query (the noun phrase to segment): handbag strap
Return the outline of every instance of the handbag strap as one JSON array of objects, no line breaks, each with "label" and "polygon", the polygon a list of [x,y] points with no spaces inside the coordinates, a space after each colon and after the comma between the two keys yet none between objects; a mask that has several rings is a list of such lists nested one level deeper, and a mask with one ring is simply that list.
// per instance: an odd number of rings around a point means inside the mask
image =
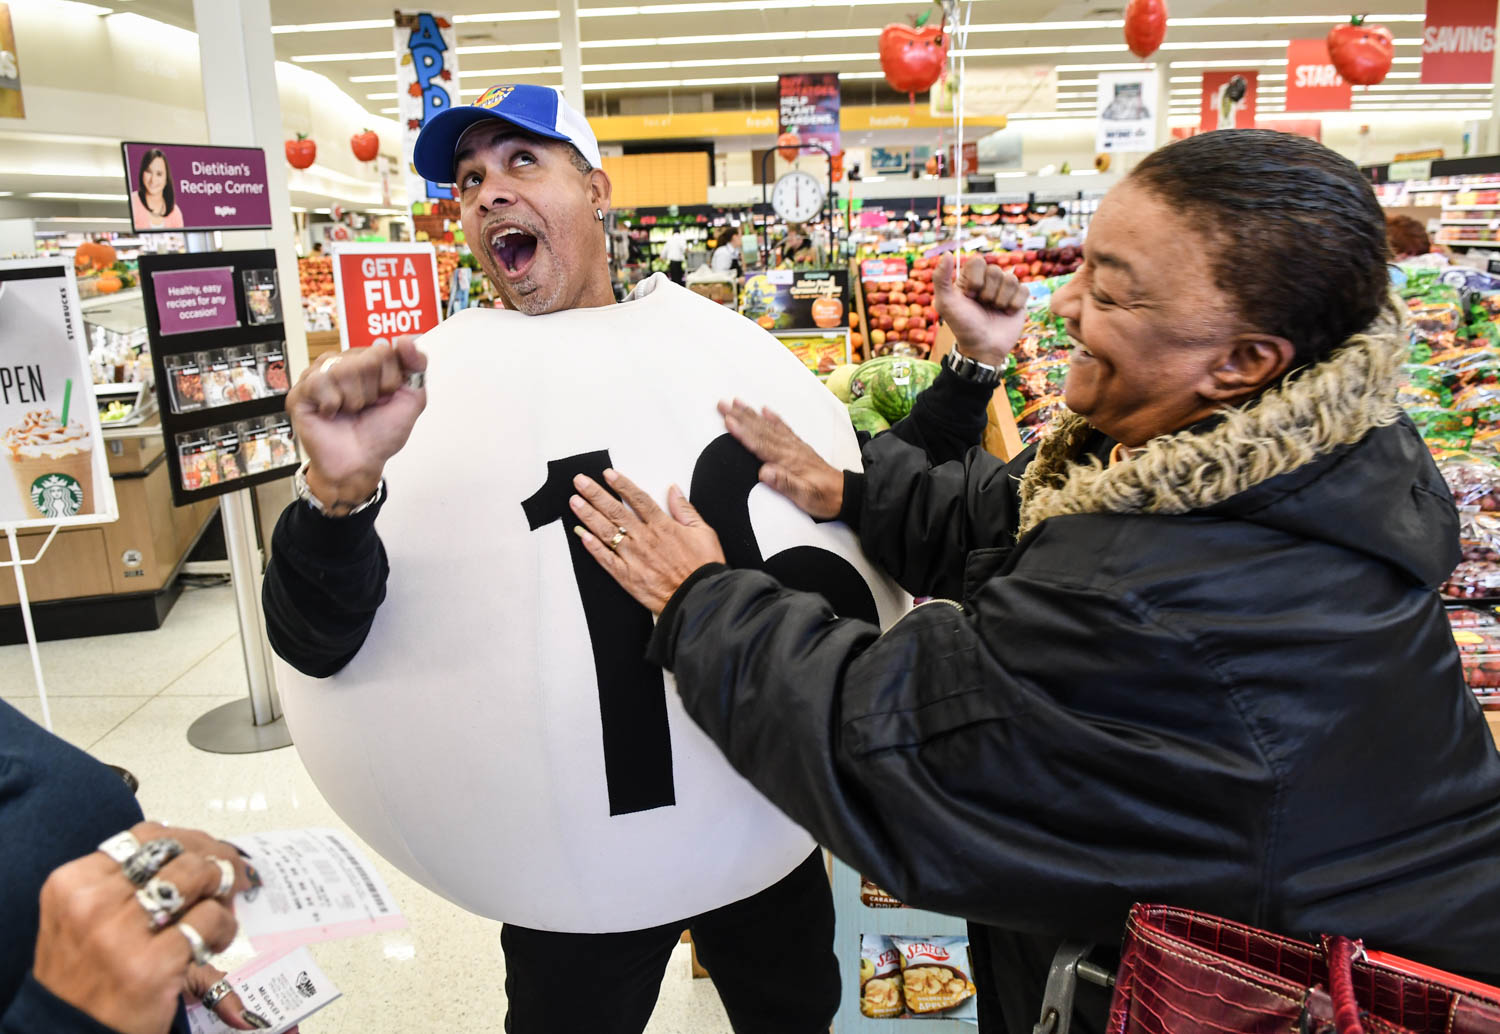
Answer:
[{"label": "handbag strap", "polygon": [[1329,994],[1334,1010],[1334,1023],[1337,1034],[1365,1034],[1353,983],[1353,962],[1359,948],[1346,937],[1337,936],[1325,939],[1329,980]]}]

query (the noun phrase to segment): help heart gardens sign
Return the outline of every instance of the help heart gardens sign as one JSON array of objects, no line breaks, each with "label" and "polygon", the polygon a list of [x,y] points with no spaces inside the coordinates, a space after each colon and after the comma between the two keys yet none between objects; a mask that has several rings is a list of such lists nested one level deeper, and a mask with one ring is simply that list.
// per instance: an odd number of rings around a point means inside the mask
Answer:
[{"label": "help heart gardens sign", "polygon": [[339,244],[333,258],[335,290],[340,316],[341,347],[345,349],[387,344],[400,335],[419,335],[433,329],[440,319],[438,283],[434,248],[429,244]]}]

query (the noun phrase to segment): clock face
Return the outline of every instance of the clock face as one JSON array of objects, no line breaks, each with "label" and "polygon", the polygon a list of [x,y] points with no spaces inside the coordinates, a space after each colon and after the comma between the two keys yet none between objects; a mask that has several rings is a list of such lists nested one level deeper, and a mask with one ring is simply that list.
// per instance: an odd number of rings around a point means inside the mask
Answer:
[{"label": "clock face", "polygon": [[772,204],[777,215],[788,223],[804,223],[812,220],[822,211],[825,193],[822,184],[809,173],[798,171],[792,171],[782,176],[776,183],[772,192]]}]

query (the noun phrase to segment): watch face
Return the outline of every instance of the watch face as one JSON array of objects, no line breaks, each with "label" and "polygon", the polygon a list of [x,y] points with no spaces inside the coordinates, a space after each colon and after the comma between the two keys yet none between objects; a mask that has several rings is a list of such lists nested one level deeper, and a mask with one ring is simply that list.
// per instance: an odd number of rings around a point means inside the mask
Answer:
[{"label": "watch face", "polygon": [[789,223],[801,223],[811,221],[822,211],[824,199],[824,189],[814,177],[805,172],[795,171],[786,174],[775,184],[772,194],[773,207],[778,216]]}]

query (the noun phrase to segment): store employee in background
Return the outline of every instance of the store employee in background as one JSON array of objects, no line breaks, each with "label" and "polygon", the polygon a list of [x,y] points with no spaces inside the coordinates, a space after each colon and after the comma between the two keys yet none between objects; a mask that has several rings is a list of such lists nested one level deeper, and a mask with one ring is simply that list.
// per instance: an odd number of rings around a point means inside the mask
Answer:
[{"label": "store employee in background", "polygon": [[663,255],[668,264],[668,275],[671,280],[679,285],[685,285],[684,268],[687,244],[684,236],[679,229],[673,228],[664,246]]},{"label": "store employee in background", "polygon": [[739,227],[726,227],[719,239],[719,243],[712,256],[711,267],[716,272],[731,272],[738,276],[741,268],[742,236]]},{"label": "store employee in background", "polygon": [[[684,929],[691,929],[700,959],[711,973],[736,1034],[825,1034],[838,1004],[839,976],[833,952],[833,902],[820,850],[815,850],[790,874],[748,898],[661,927],[618,933],[574,933],[529,929],[507,922],[503,929],[509,1034],[640,1034],[651,1015],[668,960]],[[389,566],[375,523],[384,464],[404,446],[425,405],[425,391],[405,385],[406,374],[425,370],[426,360],[409,337],[395,347],[352,351],[306,373],[288,396],[287,410],[308,458],[305,487],[320,504],[296,500],[279,520],[263,593],[270,642],[283,659],[307,676],[326,677],[340,670],[361,650],[385,595]],[[454,109],[426,125],[416,145],[415,160],[420,174],[439,182],[457,181],[465,236],[506,307],[530,315],[614,305],[603,222],[610,204],[610,181],[595,164],[599,149],[588,123],[550,87],[519,85],[488,90],[476,104]],[[495,349],[545,347],[547,341],[496,341]],[[456,477],[471,463],[461,449],[454,458]],[[662,326],[662,334],[693,334],[693,326]],[[410,631],[412,651],[423,650],[420,631]],[[445,806],[468,809],[472,803],[453,799]],[[454,563],[462,562],[462,544],[454,543]]]}]

